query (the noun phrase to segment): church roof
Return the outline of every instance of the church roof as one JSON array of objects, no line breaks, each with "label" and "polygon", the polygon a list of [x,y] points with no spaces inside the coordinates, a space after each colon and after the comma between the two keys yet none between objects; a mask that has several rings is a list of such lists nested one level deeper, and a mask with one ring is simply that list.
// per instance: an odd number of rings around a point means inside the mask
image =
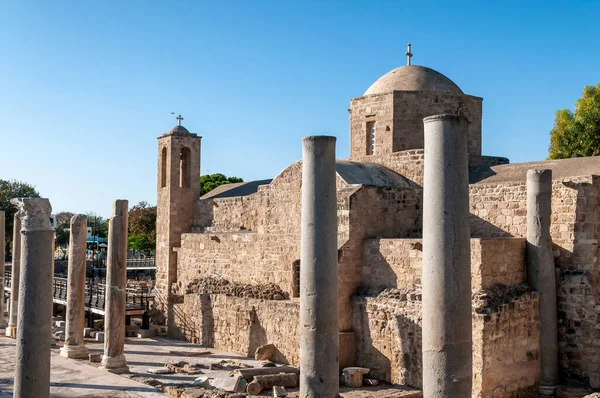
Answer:
[{"label": "church roof", "polygon": [[407,65],[396,68],[382,76],[371,85],[363,95],[379,94],[394,91],[425,91],[448,92],[459,94],[463,94],[463,92],[452,80],[440,73],[430,68],[416,65]]},{"label": "church roof", "polygon": [[344,160],[336,160],[336,172],[348,185],[357,185],[383,187],[409,187],[413,188],[417,186],[406,178],[386,167],[375,163],[366,163]]},{"label": "church roof", "polygon": [[214,189],[201,196],[200,199],[212,199],[221,198],[242,196],[246,196],[257,192],[259,186],[268,184],[273,180],[269,179],[261,180],[245,182],[226,184],[221,185]]},{"label": "church roof", "polygon": [[551,169],[553,172],[553,179],[556,180],[574,177],[596,175],[600,175],[600,155],[593,157],[585,157],[555,160],[547,160],[523,163],[516,163],[494,166],[486,170],[482,170],[476,175],[472,177],[474,182],[481,183],[494,183],[492,184],[515,182],[526,182],[526,172],[531,169]]}]

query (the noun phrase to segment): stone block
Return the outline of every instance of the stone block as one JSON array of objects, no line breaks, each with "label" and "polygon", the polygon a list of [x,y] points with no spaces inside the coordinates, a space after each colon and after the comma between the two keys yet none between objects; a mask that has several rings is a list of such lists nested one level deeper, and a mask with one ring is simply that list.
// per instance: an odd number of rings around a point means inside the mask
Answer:
[{"label": "stone block", "polygon": [[285,388],[286,387],[278,386],[274,386],[273,389],[273,397],[287,397],[287,392]]},{"label": "stone block", "polygon": [[136,334],[138,338],[148,338],[155,337],[156,335],[156,330],[154,329],[137,329]]},{"label": "stone block", "polygon": [[343,369],[342,376],[342,381],[344,385],[353,388],[360,388],[363,384],[363,376],[371,370],[367,368],[357,367],[348,367]]},{"label": "stone block", "polygon": [[148,372],[152,374],[173,374],[174,372],[173,370],[167,367],[162,367],[160,368],[152,368],[148,369]]},{"label": "stone block", "polygon": [[208,389],[210,388],[210,382],[208,376],[202,375],[204,376],[200,376],[193,381],[193,385]]},{"label": "stone block", "polygon": [[272,361],[275,355],[276,351],[276,347],[272,344],[267,344],[257,348],[255,352],[255,359],[258,360],[263,360]]},{"label": "stone block", "polygon": [[66,324],[67,323],[63,320],[59,320],[55,322],[55,326],[58,328],[65,328]]},{"label": "stone block", "polygon": [[84,334],[83,332],[84,337],[92,337],[91,334],[93,330],[92,328],[84,328]]},{"label": "stone block", "polygon": [[90,362],[101,362],[101,354],[95,353],[89,353],[88,357]]},{"label": "stone block", "polygon": [[99,342],[104,342],[104,332],[97,332],[95,338],[96,336],[96,341]]},{"label": "stone block", "polygon": [[245,391],[247,384],[246,380],[239,376],[233,376],[231,377],[221,377],[217,378],[212,381],[212,387],[216,388],[221,389],[228,392],[240,393]]}]

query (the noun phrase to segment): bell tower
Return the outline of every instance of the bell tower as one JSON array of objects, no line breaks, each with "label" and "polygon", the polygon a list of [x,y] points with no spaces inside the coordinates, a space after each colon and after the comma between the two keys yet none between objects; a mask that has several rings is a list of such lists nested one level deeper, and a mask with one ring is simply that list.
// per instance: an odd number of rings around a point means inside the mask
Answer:
[{"label": "bell tower", "polygon": [[177,253],[174,249],[180,246],[182,233],[190,232],[193,219],[195,205],[200,195],[200,159],[201,137],[188,131],[181,123],[183,119],[180,114],[177,119],[179,124],[169,131],[158,138],[158,168],[157,189],[156,278],[157,302],[167,314],[168,322],[172,325],[172,314],[171,285],[177,281]]}]

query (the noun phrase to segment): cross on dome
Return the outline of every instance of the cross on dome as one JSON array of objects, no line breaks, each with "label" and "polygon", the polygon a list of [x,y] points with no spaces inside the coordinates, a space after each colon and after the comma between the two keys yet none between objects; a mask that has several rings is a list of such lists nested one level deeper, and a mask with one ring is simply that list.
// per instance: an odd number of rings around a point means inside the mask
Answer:
[{"label": "cross on dome", "polygon": [[178,125],[181,126],[182,119],[183,121],[184,119],[181,114],[179,114],[176,119],[178,120]]},{"label": "cross on dome", "polygon": [[411,45],[412,44],[408,43],[407,48],[407,52],[405,54],[407,57],[407,65],[411,65],[411,57],[414,55],[411,52]]}]

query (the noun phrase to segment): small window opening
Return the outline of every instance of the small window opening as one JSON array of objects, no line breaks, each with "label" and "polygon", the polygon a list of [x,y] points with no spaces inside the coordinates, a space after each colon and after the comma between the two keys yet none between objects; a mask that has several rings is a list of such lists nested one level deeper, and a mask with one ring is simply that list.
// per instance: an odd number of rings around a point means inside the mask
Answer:
[{"label": "small window opening", "polygon": [[293,297],[300,297],[300,260],[296,260],[293,264]]},{"label": "small window opening", "polygon": [[167,149],[165,146],[162,150],[161,154],[161,158],[160,185],[162,187],[166,187],[167,166]]},{"label": "small window opening", "polygon": [[190,187],[190,169],[191,151],[188,147],[181,148],[180,157],[180,187],[185,188]]},{"label": "small window opening", "polygon": [[367,155],[373,155],[375,152],[376,127],[376,122],[367,122],[366,128],[367,134]]}]

